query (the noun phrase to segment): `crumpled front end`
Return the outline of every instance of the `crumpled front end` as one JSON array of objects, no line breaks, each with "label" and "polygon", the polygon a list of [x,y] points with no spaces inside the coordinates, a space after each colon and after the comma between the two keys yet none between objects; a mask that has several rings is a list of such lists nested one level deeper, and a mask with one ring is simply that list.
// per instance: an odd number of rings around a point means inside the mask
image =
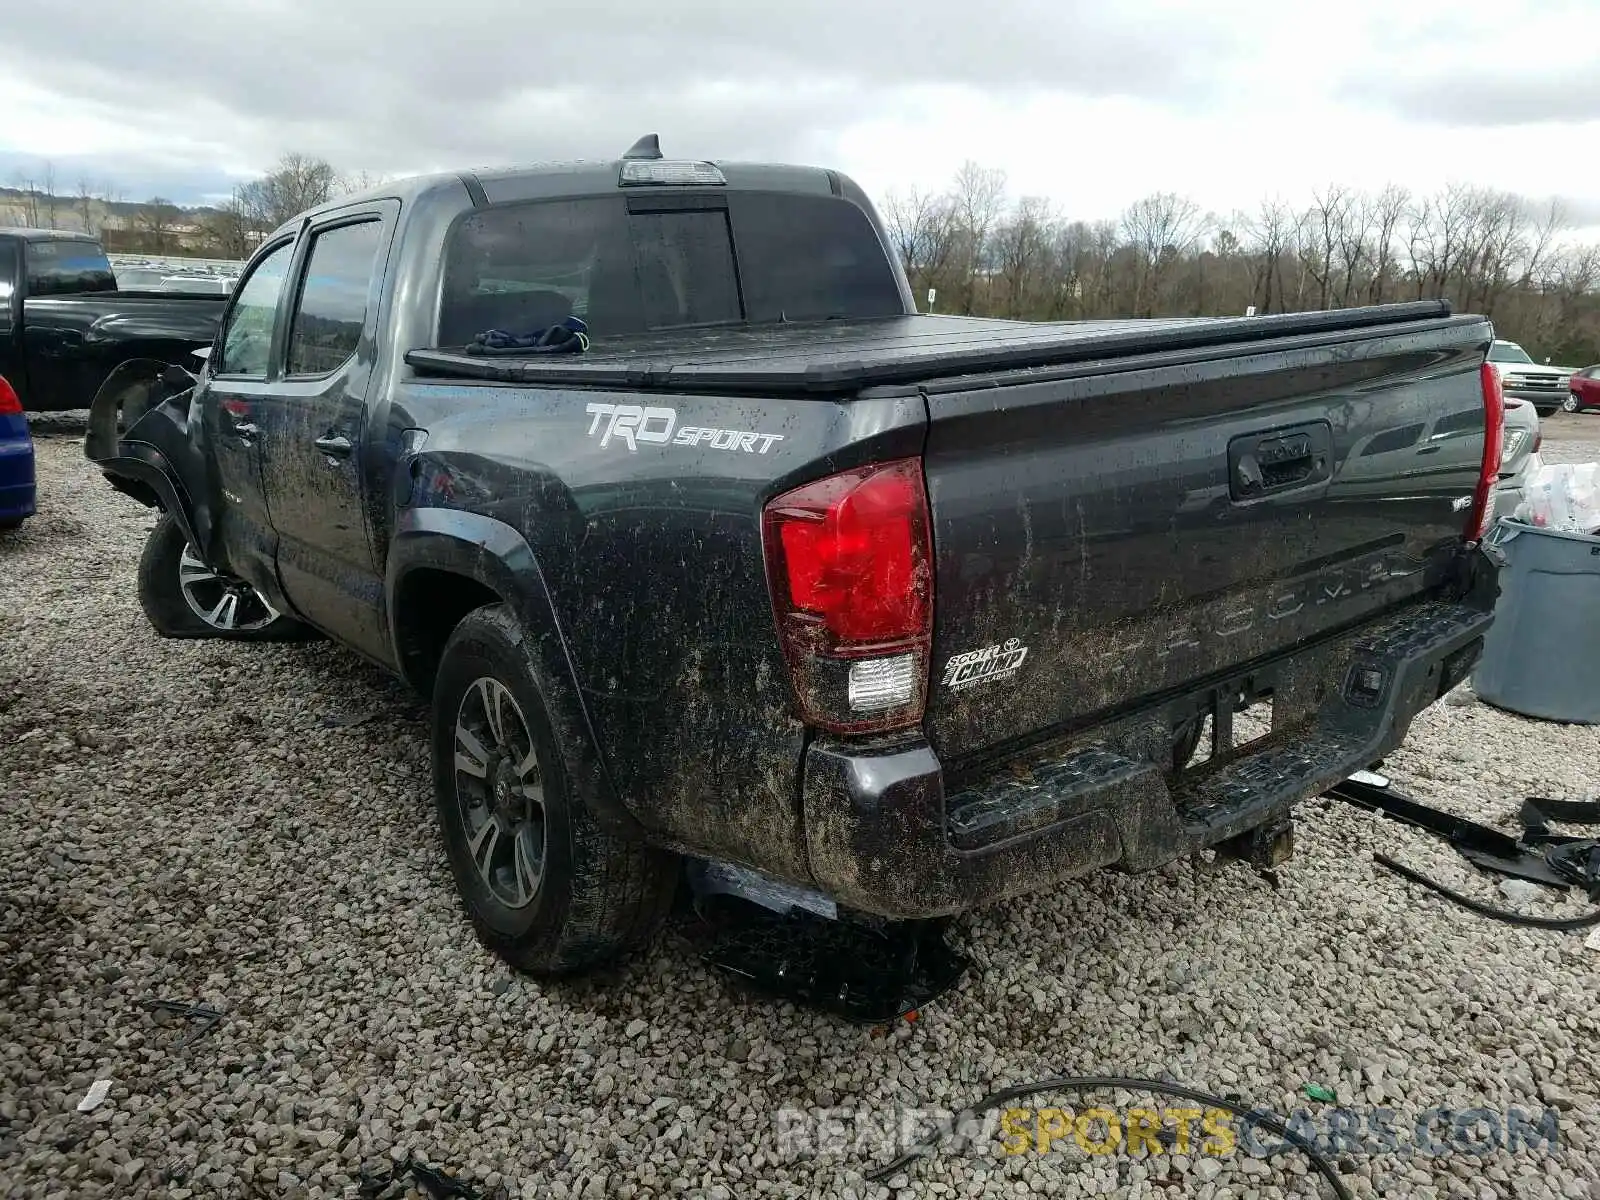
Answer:
[{"label": "crumpled front end", "polygon": [[173,514],[193,546],[209,547],[212,528],[210,506],[205,503],[207,468],[201,444],[200,424],[191,411],[194,379],[188,373],[159,360],[139,359],[120,364],[107,378],[92,402],[84,444],[85,457],[99,466],[112,486],[148,505]]}]

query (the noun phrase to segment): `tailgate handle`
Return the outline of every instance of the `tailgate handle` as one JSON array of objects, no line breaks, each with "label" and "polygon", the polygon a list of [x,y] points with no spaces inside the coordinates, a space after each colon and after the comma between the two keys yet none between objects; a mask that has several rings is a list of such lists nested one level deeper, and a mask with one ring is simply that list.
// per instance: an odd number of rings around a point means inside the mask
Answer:
[{"label": "tailgate handle", "polygon": [[1230,495],[1236,500],[1251,500],[1281,492],[1322,483],[1332,475],[1332,445],[1331,426],[1326,422],[1315,422],[1301,426],[1245,435],[1233,439],[1229,444]]}]

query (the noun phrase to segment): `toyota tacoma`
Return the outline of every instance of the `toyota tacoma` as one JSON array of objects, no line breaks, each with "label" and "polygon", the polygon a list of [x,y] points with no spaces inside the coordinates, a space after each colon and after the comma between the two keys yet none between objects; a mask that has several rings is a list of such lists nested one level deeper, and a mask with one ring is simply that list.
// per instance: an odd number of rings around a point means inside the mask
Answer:
[{"label": "toyota tacoma", "polygon": [[321,632],[406,680],[431,699],[432,780],[443,844],[466,911],[484,943],[519,967],[544,974],[580,971],[641,944],[665,913],[688,858],[730,863],[879,919],[932,918],[1048,888],[1101,866],[1143,871],[1208,846],[1280,846],[1292,806],[1383,757],[1421,711],[1467,676],[1492,618],[1496,568],[1480,545],[1497,479],[1502,410],[1488,321],[1433,302],[1262,317],[1039,324],[920,314],[873,206],[850,178],[829,169],[665,159],[649,137],[618,161],[443,175],[396,183],[307,212],[264,240],[231,299],[216,342],[193,378],[158,362],[128,363],[95,399],[85,450],[118,488],[162,510],[139,564],[139,598],[159,634],[262,639]]}]

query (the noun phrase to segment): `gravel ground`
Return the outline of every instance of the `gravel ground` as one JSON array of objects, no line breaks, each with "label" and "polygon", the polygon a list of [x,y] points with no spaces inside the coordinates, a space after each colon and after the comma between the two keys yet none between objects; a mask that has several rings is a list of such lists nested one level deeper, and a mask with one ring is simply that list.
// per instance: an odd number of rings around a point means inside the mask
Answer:
[{"label": "gravel ground", "polygon": [[[1495,887],[1429,837],[1329,801],[1302,807],[1296,856],[1271,880],[1197,858],[1140,878],[1104,873],[960,922],[976,966],[956,993],[884,1034],[755,997],[697,962],[679,923],[644,957],[594,981],[550,986],[510,974],[474,942],[458,912],[431,817],[421,705],[374,670],[333,645],[255,646],[160,641],[147,629],[132,591],[135,558],[153,518],[88,471],[71,436],[39,440],[41,514],[0,545],[0,1193],[22,1196],[355,1196],[358,1171],[412,1155],[510,1196],[1021,1195],[1248,1198],[1319,1193],[1301,1155],[1086,1154],[1067,1139],[1045,1154],[953,1149],[876,1188],[860,1172],[886,1155],[871,1139],[802,1156],[774,1135],[778,1109],[851,1106],[888,1122],[904,1107],[956,1109],[994,1088],[1060,1073],[1155,1075],[1318,1119],[1332,1106],[1305,1098],[1306,1083],[1334,1089],[1342,1105],[1393,1108],[1403,1147],[1416,1116],[1436,1106],[1557,1113],[1558,1151],[1341,1154],[1345,1181],[1357,1196],[1600,1197],[1600,1102],[1595,1075],[1600,954],[1583,936],[1512,928],[1466,914],[1373,866],[1382,850],[1483,898],[1508,904]],[[1388,769],[1417,796],[1485,820],[1503,821],[1522,795],[1593,796],[1600,787],[1600,729],[1539,724],[1497,712],[1463,695],[1426,713]],[[151,997],[223,1008],[221,1023],[186,1045],[189,1022],[165,1022],[139,1006]],[[1552,419],[1546,448],[1559,454],[1579,432],[1600,447],[1600,417]],[[108,1100],[86,1114],[75,1109],[96,1078],[112,1079]],[[1583,906],[1538,899],[1526,911],[1567,914]],[[1131,1093],[1090,1098],[1147,1107],[1153,1098]],[[869,1128],[837,1124],[846,1144]]]},{"label": "gravel ground", "polygon": [[1579,463],[1600,461],[1600,413],[1567,414],[1559,412],[1542,420],[1544,441],[1540,454],[1544,462],[1551,463]]}]

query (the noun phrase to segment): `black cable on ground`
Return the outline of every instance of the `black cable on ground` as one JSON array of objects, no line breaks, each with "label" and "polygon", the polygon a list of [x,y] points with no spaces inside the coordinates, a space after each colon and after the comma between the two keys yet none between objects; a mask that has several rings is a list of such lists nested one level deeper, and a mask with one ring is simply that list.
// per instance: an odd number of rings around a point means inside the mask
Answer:
[{"label": "black cable on ground", "polygon": [[1545,918],[1529,916],[1515,911],[1501,908],[1468,897],[1412,869],[1381,853],[1374,853],[1374,860],[1394,873],[1431,890],[1472,912],[1510,924],[1548,930],[1569,931],[1600,925],[1600,907],[1583,916],[1567,918]]},{"label": "black cable on ground", "polygon": [[[1271,1133],[1276,1134],[1307,1155],[1314,1167],[1329,1183],[1339,1200],[1353,1200],[1352,1194],[1341,1180],[1335,1167],[1318,1151],[1313,1143],[1271,1114],[1208,1093],[1161,1081],[1129,1077],[1067,1077],[1063,1076],[1006,1088],[988,1095],[962,1112],[956,1121],[956,1126],[1014,1100],[1043,1092],[1076,1092],[1114,1088],[1172,1096],[1212,1106],[1254,1122]],[[918,1159],[929,1155],[937,1149],[938,1136],[930,1140],[924,1140],[886,1166],[870,1172],[866,1177],[870,1182],[882,1182]]]}]

